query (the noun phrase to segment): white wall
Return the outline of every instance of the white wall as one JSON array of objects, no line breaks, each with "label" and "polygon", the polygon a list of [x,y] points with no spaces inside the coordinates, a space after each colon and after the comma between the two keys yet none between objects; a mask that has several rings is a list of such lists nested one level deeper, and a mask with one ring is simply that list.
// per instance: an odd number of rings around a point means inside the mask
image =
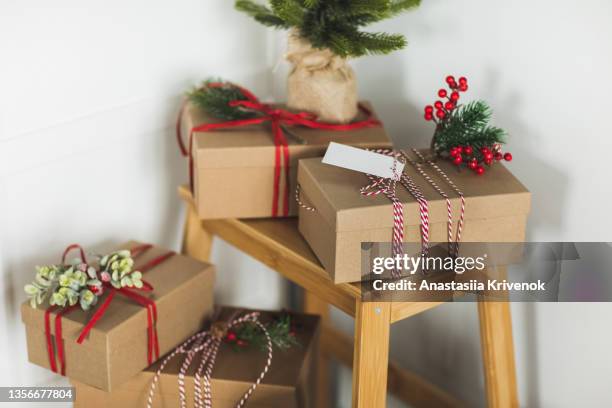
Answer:
[{"label": "white wall", "polygon": [[[286,67],[272,71],[283,52],[282,34],[272,34],[233,11],[231,1],[192,0],[150,1],[4,0],[0,5],[0,278],[0,352],[0,385],[23,385],[54,380],[48,372],[26,363],[23,331],[17,307],[24,297],[21,288],[31,276],[33,264],[54,261],[64,246],[73,241],[100,248],[131,237],[177,248],[183,212],[174,188],[185,179],[185,164],[178,155],[171,128],[182,91],[207,76],[221,76],[244,84],[263,97],[283,98]],[[411,43],[407,50],[384,57],[363,58],[355,62],[362,96],[373,100],[398,145],[426,145],[432,129],[421,118],[422,106],[430,101],[447,73],[467,75],[471,82],[470,96],[486,98],[494,108],[496,123],[511,132],[509,147],[515,158],[510,167],[535,194],[529,234],[532,240],[611,241],[610,222],[605,215],[612,197],[606,160],[612,147],[609,113],[612,90],[612,3],[604,0],[464,1],[425,0],[421,9],[375,28],[405,33]],[[605,323],[612,308],[608,304],[518,305],[513,306],[517,364],[522,407],[603,407],[612,401],[607,390],[612,355],[609,351],[612,333]],[[393,355],[410,368],[459,395],[473,406],[484,406],[476,308],[474,304],[449,304],[393,326]],[[225,302],[270,307],[286,303],[285,285],[271,272],[223,244],[216,245],[214,256],[220,270],[219,299]],[[344,375],[340,393],[346,407],[349,394]],[[240,282],[241,276],[258,285],[255,290]],[[338,322],[350,329],[350,322],[338,314]]]}]

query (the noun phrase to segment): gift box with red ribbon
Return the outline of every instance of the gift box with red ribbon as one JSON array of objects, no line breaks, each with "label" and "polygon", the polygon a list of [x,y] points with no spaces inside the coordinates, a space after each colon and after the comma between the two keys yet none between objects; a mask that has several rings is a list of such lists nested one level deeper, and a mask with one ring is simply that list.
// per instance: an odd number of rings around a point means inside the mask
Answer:
[{"label": "gift box with red ribbon", "polygon": [[76,390],[75,408],[130,407],[175,407],[179,406],[227,408],[239,406],[258,407],[308,408],[316,406],[317,360],[319,349],[320,318],[316,316],[285,312],[266,312],[223,307],[212,325],[208,325],[158,362],[111,392],[105,392],[72,380]]},{"label": "gift box with red ribbon", "polygon": [[[299,159],[322,156],[331,141],[364,148],[391,147],[391,142],[383,126],[368,103],[359,104],[360,114],[353,122],[346,124],[334,124],[322,122],[310,113],[289,111],[281,105],[263,103],[245,88],[236,87],[241,91],[242,99],[229,103],[253,114],[252,118],[226,121],[215,118],[191,102],[184,105],[177,123],[177,132],[180,150],[189,160],[190,183],[199,216],[203,219],[282,217],[297,215],[297,207],[291,198],[295,190],[297,177],[297,164]],[[209,82],[208,86],[223,86]]]},{"label": "gift box with red ribbon", "polygon": [[[213,289],[215,274],[213,266],[152,245],[129,242],[108,256],[89,255],[78,245],[69,245],[60,264],[38,268],[36,279],[25,288],[32,300],[23,304],[21,310],[26,329],[28,355],[31,362],[78,381],[106,391],[114,389],[154,362],[186,338],[199,330],[204,321],[210,317],[213,307]],[[73,261],[68,260],[73,251],[77,256]]]}]

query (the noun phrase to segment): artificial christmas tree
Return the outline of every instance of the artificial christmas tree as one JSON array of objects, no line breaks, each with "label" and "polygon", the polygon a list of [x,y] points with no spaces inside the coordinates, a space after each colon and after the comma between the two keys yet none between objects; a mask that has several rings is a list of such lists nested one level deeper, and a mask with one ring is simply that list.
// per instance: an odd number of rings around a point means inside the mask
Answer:
[{"label": "artificial christmas tree", "polygon": [[420,0],[378,0],[360,1],[338,0],[270,0],[268,7],[251,0],[238,0],[235,5],[237,9],[246,13],[264,25],[280,29],[290,29],[288,53],[286,57],[293,65],[288,80],[288,104],[290,108],[312,112],[324,121],[345,123],[351,121],[357,114],[357,87],[353,70],[347,63],[347,59],[370,54],[386,54],[402,48],[407,44],[403,35],[395,34],[363,32],[361,28],[368,25],[397,15],[420,4]]}]

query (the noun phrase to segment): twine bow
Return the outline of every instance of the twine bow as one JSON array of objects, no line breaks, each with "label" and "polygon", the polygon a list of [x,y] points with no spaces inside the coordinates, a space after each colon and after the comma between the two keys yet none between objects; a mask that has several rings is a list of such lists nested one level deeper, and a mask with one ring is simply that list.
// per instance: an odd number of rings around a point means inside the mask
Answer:
[{"label": "twine bow", "polygon": [[201,353],[199,357],[199,364],[195,372],[194,381],[194,408],[212,408],[212,387],[211,383],[212,373],[217,355],[225,334],[229,329],[247,322],[255,324],[264,334],[266,338],[267,354],[266,364],[258,377],[241,398],[235,407],[243,407],[254,391],[266,375],[271,365],[273,349],[272,340],[268,331],[260,321],[258,312],[252,312],[237,318],[232,318],[226,322],[216,322],[212,324],[210,330],[195,334],[179,346],[164,359],[156,372],[149,389],[147,404],[147,408],[153,408],[153,401],[160,376],[169,361],[179,355],[184,355],[185,359],[179,370],[178,379],[179,400],[181,408],[187,408],[185,378],[188,370],[197,354]]},{"label": "twine bow", "polygon": [[[190,190],[194,190],[193,136],[195,132],[208,132],[216,130],[233,128],[267,123],[271,124],[272,131],[275,148],[274,178],[274,187],[272,203],[272,217],[289,216],[289,182],[290,158],[289,145],[282,126],[301,126],[314,129],[337,131],[346,131],[378,126],[382,123],[374,119],[371,112],[363,106],[358,106],[367,116],[365,120],[344,124],[334,124],[317,121],[316,115],[306,112],[300,112],[296,113],[275,107],[269,104],[263,103],[250,91],[242,87],[236,86],[245,99],[231,101],[228,105],[247,109],[261,115],[254,118],[234,120],[217,123],[207,123],[195,126],[189,132],[188,148],[184,145],[181,133],[181,119],[185,109],[185,103],[181,108],[176,126],[177,139],[182,155],[188,157],[189,163]],[[285,181],[284,192],[282,200],[282,212],[279,212],[279,205],[281,174],[284,174]],[[207,87],[223,87],[223,83],[207,83]]]},{"label": "twine bow", "polygon": [[[154,301],[136,292],[152,292],[153,288],[148,282],[143,281],[143,288],[115,288],[108,281],[102,284],[109,293],[104,301],[92,316],[82,330],[77,340],[77,344],[82,344],[89,333],[104,315],[116,295],[122,295],[134,301],[147,309],[147,333],[148,337],[147,360],[149,365],[159,358],[160,354],[157,332],[157,309]],[[45,321],[45,336],[47,349],[51,370],[62,375],[66,375],[66,367],[65,354],[62,333],[62,324],[61,317],[77,309],[77,305],[61,308],[53,305],[46,309],[44,317]],[[144,273],[173,256],[174,252],[170,251],[153,259],[141,266],[136,268]],[[69,252],[75,249],[79,250],[80,260],[87,265],[87,261],[83,248],[77,244],[72,244],[65,249],[62,258],[62,264],[66,264],[66,258]],[[145,244],[132,248],[131,252],[134,258],[150,249],[153,245]],[[51,332],[51,315],[59,309],[54,319],[55,330],[55,349]],[[56,350],[59,363],[59,372],[56,359]]]}]

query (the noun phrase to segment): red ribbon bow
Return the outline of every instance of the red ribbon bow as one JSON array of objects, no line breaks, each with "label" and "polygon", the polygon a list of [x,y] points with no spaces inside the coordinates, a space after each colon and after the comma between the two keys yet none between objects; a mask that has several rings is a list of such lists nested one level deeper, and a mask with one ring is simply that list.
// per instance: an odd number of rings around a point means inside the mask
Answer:
[{"label": "red ribbon bow", "polygon": [[[147,322],[148,346],[147,357],[149,365],[159,358],[160,354],[156,324],[157,320],[157,309],[154,301],[135,291],[152,292],[153,288],[148,282],[143,281],[143,288],[123,288],[117,289],[107,282],[102,285],[110,292],[105,300],[84,327],[77,340],[77,344],[82,344],[88,334],[103,316],[116,295],[120,294],[136,302],[147,309]],[[52,305],[45,312],[45,335],[50,367],[53,372],[58,372],[55,352],[56,348],[59,361],[61,375],[65,375],[66,366],[62,332],[61,317],[66,314],[78,308],[78,304],[60,310],[55,317],[55,350],[53,344],[51,330],[51,314],[60,307]],[[145,264],[135,269],[144,273],[163,262],[176,253],[170,251],[153,259]],[[67,247],[62,257],[62,264],[65,264],[66,257],[71,250],[76,249],[80,250],[80,257],[83,263],[87,264],[84,251],[80,245],[74,244]],[[143,244],[130,249],[134,258],[151,248],[150,244]]]},{"label": "red ribbon bow", "polygon": [[[282,127],[283,125],[294,126],[301,126],[314,129],[337,131],[347,131],[382,125],[380,121],[374,119],[371,112],[363,106],[359,105],[360,110],[366,113],[367,119],[347,124],[335,124],[317,121],[316,115],[306,112],[295,113],[260,102],[256,96],[245,88],[236,86],[245,99],[230,101],[229,106],[242,107],[262,115],[254,118],[234,120],[218,123],[201,124],[192,128],[189,133],[188,150],[184,145],[180,129],[181,120],[185,107],[185,103],[181,108],[176,126],[177,139],[182,155],[189,157],[189,168],[190,186],[192,193],[194,189],[194,168],[192,151],[193,147],[193,133],[198,132],[206,132],[223,129],[261,124],[271,122],[275,148],[274,185],[272,211],[273,218],[279,216],[278,204],[280,193],[281,172],[284,171],[285,179],[285,188],[283,199],[282,216],[288,216],[289,210],[289,168],[290,154],[287,140]],[[223,87],[224,83],[208,83],[206,87]]]}]

